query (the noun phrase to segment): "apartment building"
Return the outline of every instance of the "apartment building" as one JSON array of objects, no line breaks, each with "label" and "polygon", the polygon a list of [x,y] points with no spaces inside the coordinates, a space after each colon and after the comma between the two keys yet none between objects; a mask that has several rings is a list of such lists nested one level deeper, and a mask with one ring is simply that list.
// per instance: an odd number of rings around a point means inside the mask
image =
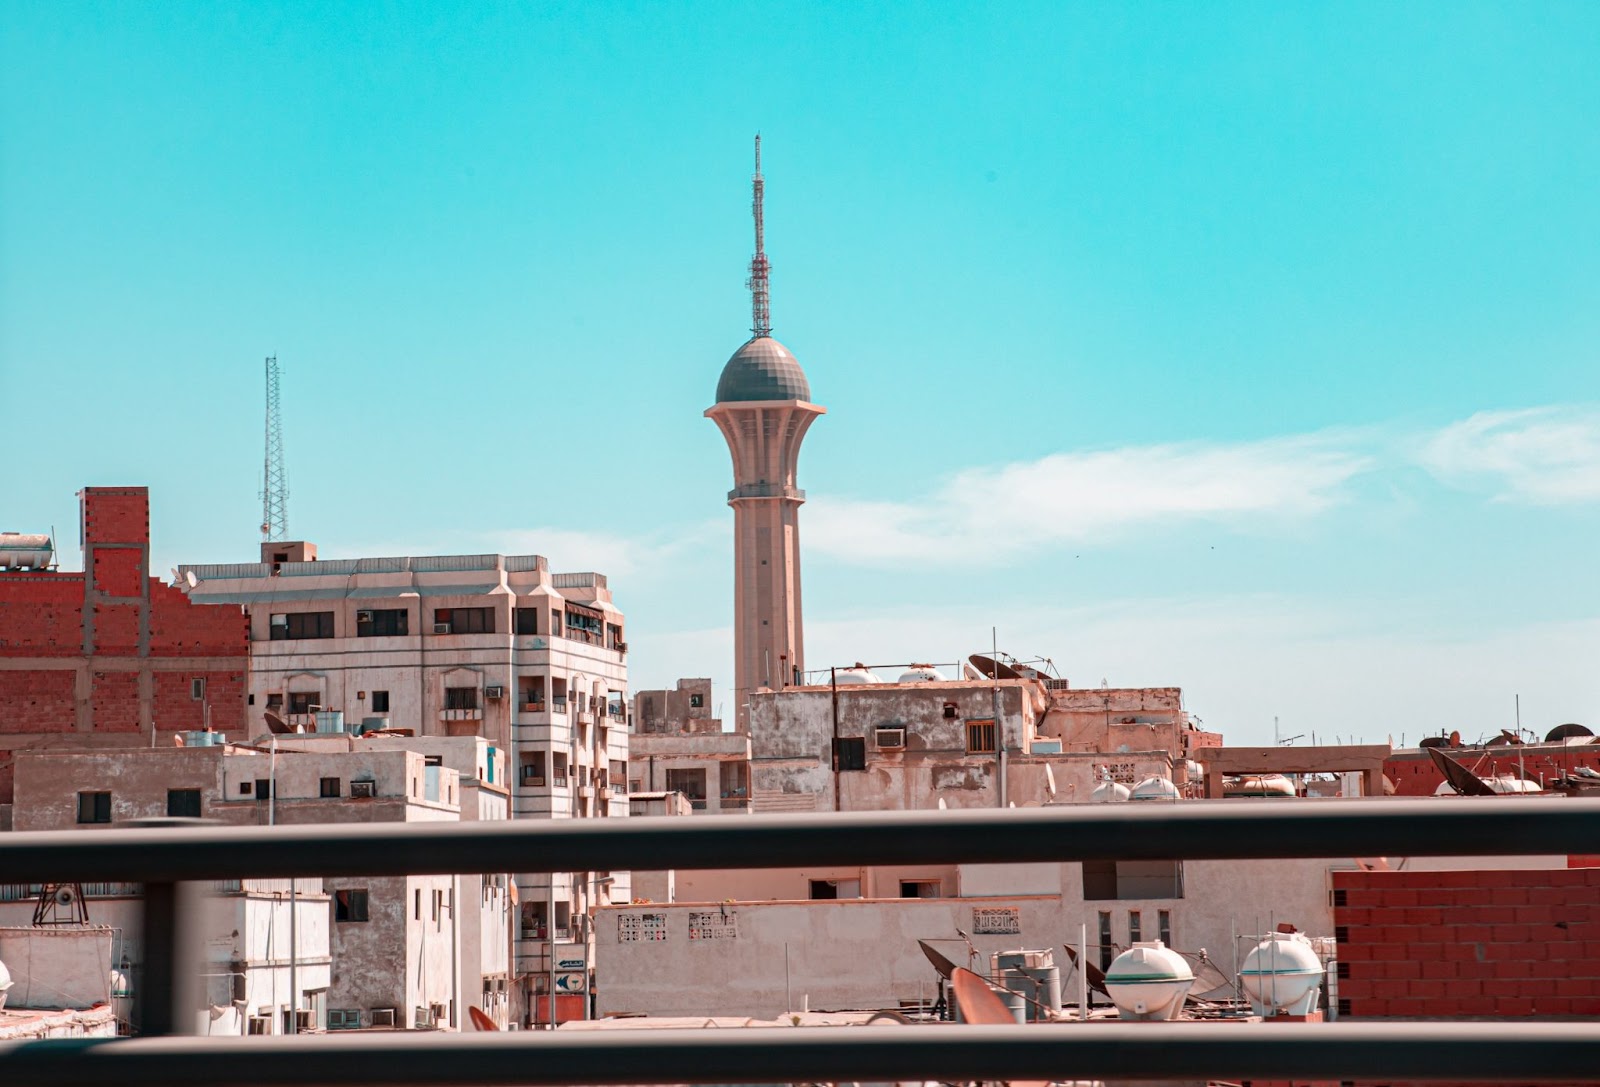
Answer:
[{"label": "apartment building", "polygon": [[[534,555],[410,556],[319,561],[315,544],[297,542],[264,544],[261,563],[180,566],[177,583],[195,603],[243,604],[249,612],[250,672],[247,712],[257,734],[269,731],[268,711],[294,728],[317,728],[317,714],[339,712],[350,730],[405,731],[420,737],[478,737],[508,756],[512,818],[626,818],[628,774],[626,624],[601,573],[552,573],[545,557]],[[517,873],[520,907],[510,974],[525,981],[513,995],[513,1016],[531,1022],[549,1006],[540,993],[586,991],[590,974],[593,909],[599,904],[630,901],[627,872]]]}]

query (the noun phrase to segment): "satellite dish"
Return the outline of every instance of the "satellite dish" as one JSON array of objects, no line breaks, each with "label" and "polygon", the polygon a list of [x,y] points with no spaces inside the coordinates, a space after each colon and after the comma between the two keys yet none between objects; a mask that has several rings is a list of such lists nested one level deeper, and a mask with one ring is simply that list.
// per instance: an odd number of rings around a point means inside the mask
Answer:
[{"label": "satellite dish", "polygon": [[469,1017],[473,1025],[477,1030],[487,1032],[498,1031],[499,1027],[489,1016],[476,1006],[468,1005]]},{"label": "satellite dish", "polygon": [[1057,794],[1057,787],[1052,767],[1047,762],[1044,767],[1047,790],[1050,797],[1054,798]]},{"label": "satellite dish", "polygon": [[973,654],[969,656],[970,663],[980,671],[982,678],[991,679],[1019,679],[1024,678],[1017,670],[1004,663],[980,654]]},{"label": "satellite dish", "polygon": [[925,956],[943,979],[949,980],[957,968],[955,964],[941,953],[932,947],[925,941],[919,940],[918,943]]},{"label": "satellite dish", "polygon": [[291,734],[295,731],[281,716],[271,710],[266,710],[263,716],[270,731],[275,734]]}]

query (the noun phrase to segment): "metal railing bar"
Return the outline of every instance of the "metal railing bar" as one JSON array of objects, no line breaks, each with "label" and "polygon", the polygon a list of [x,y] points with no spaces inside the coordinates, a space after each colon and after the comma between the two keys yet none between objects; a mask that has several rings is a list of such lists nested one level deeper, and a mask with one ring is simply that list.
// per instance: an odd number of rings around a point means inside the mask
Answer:
[{"label": "metal railing bar", "polygon": [[1104,859],[1137,860],[1564,854],[1600,852],[1600,798],[1500,797],[1412,800],[1189,801],[1003,810],[967,810],[752,816],[735,820],[657,817],[620,820],[536,820],[425,825],[400,823],[246,827],[145,826],[91,831],[25,832],[0,835],[0,869],[11,882],[188,880],[329,875],[386,876],[506,871],[641,870],[778,867],[814,864],[1010,863]]},{"label": "metal railing bar", "polygon": [[1088,1079],[1127,1080],[1288,1079],[1540,1083],[1600,1082],[1600,1031],[1585,1023],[1228,1024],[1114,1022],[1000,1027],[954,1026],[772,1028],[454,1035],[399,1033],[291,1037],[151,1039],[0,1043],[0,1064],[8,1087],[216,1087],[292,1087],[335,1082],[343,1087],[555,1084],[860,1082],[923,1079],[944,1081]]}]

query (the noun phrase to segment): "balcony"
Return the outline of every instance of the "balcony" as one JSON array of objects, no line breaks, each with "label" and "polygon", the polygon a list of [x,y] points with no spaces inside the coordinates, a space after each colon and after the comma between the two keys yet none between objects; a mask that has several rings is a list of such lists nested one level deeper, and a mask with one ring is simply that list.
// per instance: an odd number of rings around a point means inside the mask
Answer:
[{"label": "balcony", "polygon": [[440,711],[440,721],[447,722],[480,721],[483,716],[482,708],[456,708],[444,709]]}]

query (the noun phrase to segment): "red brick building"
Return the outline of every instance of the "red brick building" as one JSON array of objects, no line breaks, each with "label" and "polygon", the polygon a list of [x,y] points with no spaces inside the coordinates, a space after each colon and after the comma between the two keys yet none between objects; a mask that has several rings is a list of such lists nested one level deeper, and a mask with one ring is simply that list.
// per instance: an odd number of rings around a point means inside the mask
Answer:
[{"label": "red brick building", "polygon": [[149,574],[149,500],[144,487],[97,487],[79,492],[83,572],[0,570],[0,803],[11,802],[13,751],[42,745],[54,748],[150,746],[156,734],[203,729],[208,720],[213,728],[238,734],[244,727],[249,645],[247,620],[240,606],[198,605]]},{"label": "red brick building", "polygon": [[1600,1017],[1600,868],[1575,867],[1567,869],[1406,872],[1333,872],[1334,912],[1338,945],[1338,1010],[1342,1017]]}]

